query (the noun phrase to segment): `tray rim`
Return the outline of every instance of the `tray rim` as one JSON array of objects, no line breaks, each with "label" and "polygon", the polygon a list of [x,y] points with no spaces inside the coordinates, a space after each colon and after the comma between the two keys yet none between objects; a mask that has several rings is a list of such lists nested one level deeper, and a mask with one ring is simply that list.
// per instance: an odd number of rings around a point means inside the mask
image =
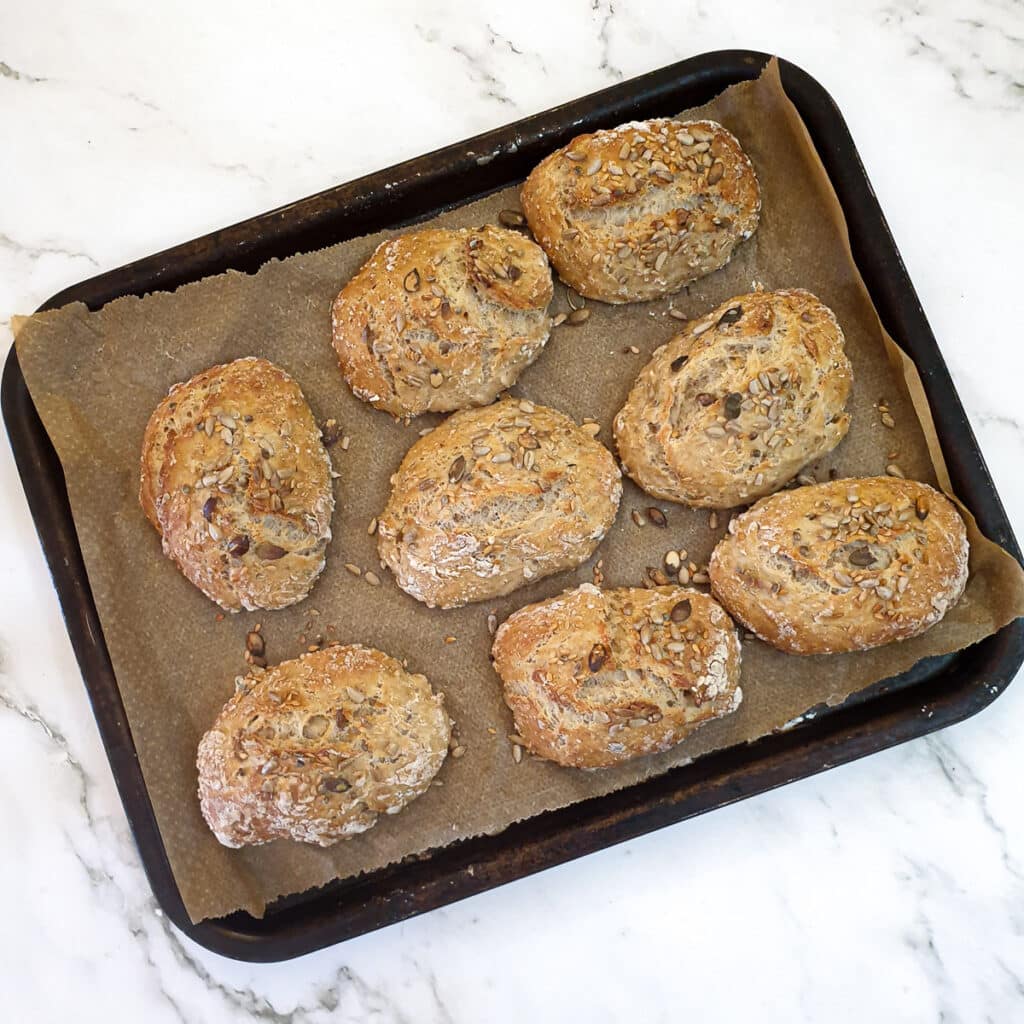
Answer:
[{"label": "tray rim", "polygon": [[[301,895],[292,918],[320,901],[321,917],[312,923],[292,920],[275,934],[259,935],[240,926],[240,913],[192,924],[185,910],[158,831],[89,588],[59,466],[46,435],[32,437],[39,424],[12,345],[3,371],[2,410],[16,462],[125,812],[156,899],[173,924],[202,946],[235,959],[264,962],[294,957],[551,866],[919,736],[976,714],[1006,689],[1024,659],[1024,619],[961,653],[928,680],[930,690],[924,703],[916,690],[896,690],[746,746],[716,753],[635,786],[524,820],[495,836],[473,838],[366,876],[366,885],[381,878],[387,894],[370,894],[363,903],[329,908],[331,885]],[[754,51],[728,50],[702,54],[237,223],[65,288],[39,307],[39,312],[90,296],[129,294],[145,282],[147,291],[175,288],[175,270],[193,280],[204,262],[263,263],[258,244],[268,238],[275,245],[339,211],[375,210],[383,182],[391,182],[385,214],[403,197],[428,196],[439,180],[471,170],[484,190],[456,200],[463,203],[488,190],[489,169],[516,150],[525,126],[531,126],[531,144],[554,147],[554,135],[584,131],[565,115],[586,105],[653,98],[682,78],[711,81],[731,73],[733,81],[756,77],[771,55]],[[1021,561],[1020,551],[957,394],[840,111],[823,87],[798,67],[779,58],[786,92],[800,108],[794,89],[832,120],[833,140],[814,139],[842,203],[841,183],[858,195],[862,211],[881,228],[863,256],[875,271],[871,295],[902,307],[915,322],[914,364],[927,355],[931,364],[922,378],[955,489],[985,500],[974,510],[983,531]],[[43,522],[51,505],[62,503],[63,525]],[[49,474],[40,474],[48,446],[52,457]],[[858,266],[868,285],[867,269],[853,246]],[[427,878],[440,858],[451,864]],[[808,751],[821,754],[818,764],[807,764]],[[716,774],[722,761],[732,759],[729,772]],[[974,669],[962,680],[956,668]]]}]

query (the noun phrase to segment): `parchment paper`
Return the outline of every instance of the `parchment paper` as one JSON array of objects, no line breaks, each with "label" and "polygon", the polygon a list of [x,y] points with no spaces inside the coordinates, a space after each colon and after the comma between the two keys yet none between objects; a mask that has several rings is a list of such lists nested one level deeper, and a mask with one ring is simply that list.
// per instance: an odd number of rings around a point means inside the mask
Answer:
[{"label": "parchment paper", "polygon": [[[1024,611],[1022,573],[1014,560],[970,525],[972,549],[968,592],[942,623],[918,639],[856,655],[796,659],[751,641],[743,643],[743,704],[737,714],[708,725],[673,751],[599,774],[568,770],[529,757],[516,765],[506,736],[513,729],[489,660],[488,611],[502,619],[516,608],[592,579],[592,563],[602,557],[607,585],[637,585],[668,548],[683,548],[702,567],[729,517],[711,531],[708,513],[662,503],[669,527],[636,527],[629,513],[656,504],[627,482],[617,522],[592,562],[495,602],[452,611],[429,610],[398,590],[388,575],[377,589],[344,570],[346,561],[380,571],[368,523],[385,505],[390,475],[430,417],[403,426],[355,399],[344,385],[329,342],[331,300],[387,232],[264,266],[255,276],[226,273],[168,293],[119,300],[92,314],[79,304],[29,319],[17,336],[18,355],[36,405],[62,462],[86,566],[147,785],[177,883],[193,921],[243,908],[258,916],[271,900],[475,834],[496,832],[519,819],[624,786],[715,749],[754,740],[822,702],[834,703],[869,683],[901,672],[923,657],[957,650],[990,634]],[[592,302],[585,326],[557,328],[541,359],[523,375],[514,393],[602,423],[601,439],[610,444],[610,422],[652,350],[678,329],[669,305],[693,316],[754,285],[807,287],[834,309],[844,330],[855,375],[850,434],[833,455],[808,469],[823,480],[834,467],[842,476],[879,474],[896,462],[908,476],[949,486],[917,374],[883,332],[850,253],[841,211],[796,110],[785,98],[774,63],[757,82],[735,86],[696,113],[720,120],[738,136],[756,167],[763,192],[762,224],[729,265],[670,301],[615,308]],[[466,755],[446,762],[436,787],[396,817],[383,817],[372,831],[326,851],[285,841],[233,852],[218,845],[201,818],[196,796],[195,747],[242,673],[245,631],[262,621],[271,662],[294,657],[319,638],[371,644],[404,659],[444,691]],[[137,502],[139,448],[147,419],[170,385],[214,364],[247,355],[264,355],[295,375],[320,422],[334,416],[352,441],[348,452],[333,446],[338,503],[327,569],[308,600],[286,611],[225,617],[166,560]],[[462,226],[494,221],[502,208],[518,208],[517,190],[511,189],[439,217],[437,223]],[[877,402],[886,401],[897,428],[881,426]],[[559,285],[552,312],[568,308]]]}]

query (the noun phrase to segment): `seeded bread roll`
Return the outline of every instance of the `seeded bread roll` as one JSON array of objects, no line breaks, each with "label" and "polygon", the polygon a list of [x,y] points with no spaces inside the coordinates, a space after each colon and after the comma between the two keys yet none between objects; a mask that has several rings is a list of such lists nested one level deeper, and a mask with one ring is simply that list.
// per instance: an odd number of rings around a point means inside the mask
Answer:
[{"label": "seeded bread roll", "polygon": [[504,400],[486,408],[458,412],[412,446],[392,480],[392,494],[378,522],[378,551],[403,590],[429,606],[447,608],[504,595],[529,582],[582,564],[593,552],[614,520],[621,495],[621,475],[609,451],[562,413],[522,400]]},{"label": "seeded bread roll", "polygon": [[741,704],[739,641],[731,619],[713,599],[699,592],[673,587],[600,590],[589,583],[554,598],[520,609],[498,628],[492,649],[495,667],[503,682],[505,699],[513,714],[516,730],[533,752],[563,765],[581,768],[605,767],[674,746],[706,721],[732,712]]},{"label": "seeded bread roll", "polygon": [[833,653],[860,650],[919,635],[936,623],[961,597],[967,580],[969,548],[964,523],[951,502],[931,487],[915,481],[884,477],[841,480],[784,491],[761,501],[730,523],[730,532],[715,548],[708,567],[714,593],[734,617],[772,646],[793,654]]},{"label": "seeded bread roll", "polygon": [[223,846],[236,847],[284,838],[326,846],[371,828],[380,814],[395,814],[427,789],[446,758],[451,726],[440,694],[434,694],[425,676],[408,673],[398,661],[377,650],[355,645],[329,647],[274,666],[257,676],[239,677],[237,689],[199,745],[197,761],[201,810],[209,826]]},{"label": "seeded bread roll", "polygon": [[796,289],[738,295],[692,323],[658,350],[640,374],[613,426],[623,469],[643,489],[656,497],[700,507],[727,508],[770,494],[794,477],[804,465],[832,450],[846,434],[851,420],[845,409],[852,386],[852,370],[844,349],[844,336],[832,311],[807,291]]},{"label": "seeded bread roll", "polygon": [[184,383],[175,385],[153,413],[146,428],[142,448],[140,498],[144,512],[162,536],[162,548],[194,585],[227,611],[283,608],[304,598],[323,569],[334,505],[329,459],[312,414],[298,385],[287,373],[263,359],[247,358],[206,370]]},{"label": "seeded bread roll", "polygon": [[474,229],[427,229],[383,242],[334,302],[332,316],[334,345],[346,380],[357,397],[397,416],[413,416],[429,411],[443,412],[491,403],[541,353],[551,330],[546,310],[552,298],[551,274],[544,252],[521,233],[490,225]]},{"label": "seeded bread roll", "polygon": [[522,206],[531,230],[563,280],[585,296],[613,304],[664,297],[728,263],[737,244],[751,235],[757,227],[760,207],[759,187],[752,165],[735,137],[717,122],[656,119],[580,136],[542,161],[527,178],[522,190]]}]

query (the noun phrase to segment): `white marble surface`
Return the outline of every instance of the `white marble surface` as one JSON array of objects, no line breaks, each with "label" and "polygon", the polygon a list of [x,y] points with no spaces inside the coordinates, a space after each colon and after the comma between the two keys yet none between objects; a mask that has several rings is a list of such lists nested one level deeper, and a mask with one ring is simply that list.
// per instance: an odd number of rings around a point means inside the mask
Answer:
[{"label": "white marble surface", "polygon": [[[1020,682],[985,713],[951,730],[291,963],[263,967],[231,963],[194,946],[161,918],[139,866],[6,443],[0,445],[0,814],[0,865],[4,886],[0,949],[0,1018],[11,1021],[619,1021],[1007,1021],[1024,1019],[1024,810],[1020,799],[1024,690]],[[1019,292],[1024,110],[1024,7],[1019,0],[783,2],[493,2],[224,4],[35,1],[0,4],[0,352],[11,341],[7,319],[86,276],[315,191],[698,52],[737,45],[773,51],[796,61],[825,84],[843,108],[1011,515],[1024,526],[1019,328],[1008,308]]]}]

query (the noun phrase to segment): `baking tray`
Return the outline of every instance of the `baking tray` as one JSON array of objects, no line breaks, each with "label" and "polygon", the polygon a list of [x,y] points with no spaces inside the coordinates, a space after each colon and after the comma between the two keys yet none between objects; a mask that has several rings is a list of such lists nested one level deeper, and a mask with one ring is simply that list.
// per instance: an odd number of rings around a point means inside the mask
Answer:
[{"label": "baking tray", "polygon": [[[199,944],[232,958],[263,962],[287,959],[398,921],[661,827],[819,772],[960,721],[984,708],[1010,683],[1024,659],[1024,619],[959,653],[923,661],[907,673],[860,691],[838,708],[817,708],[793,727],[744,746],[722,750],[632,787],[530,818],[494,835],[464,841],[366,875],[277,900],[260,920],[242,911],[198,924],[190,923],[170,868],[146,790],[79,548],[59,461],[40,422],[12,348],[2,377],[2,408],[18,468],[115,779],[153,892],[170,920]],[[103,274],[58,293],[40,308],[47,311],[78,300],[95,310],[117,297],[170,289],[228,269],[251,272],[267,261],[427,218],[522,179],[541,158],[579,133],[701,105],[731,84],[757,77],[770,56],[758,52],[729,50],[694,57],[494,131],[335,188]],[[1020,551],[973,434],[843,118],[823,86],[790,62],[780,61],[782,83],[807,126],[844,209],[856,261],[887,330],[913,358],[922,377],[955,491],[973,512],[982,531],[1021,560]]]}]

